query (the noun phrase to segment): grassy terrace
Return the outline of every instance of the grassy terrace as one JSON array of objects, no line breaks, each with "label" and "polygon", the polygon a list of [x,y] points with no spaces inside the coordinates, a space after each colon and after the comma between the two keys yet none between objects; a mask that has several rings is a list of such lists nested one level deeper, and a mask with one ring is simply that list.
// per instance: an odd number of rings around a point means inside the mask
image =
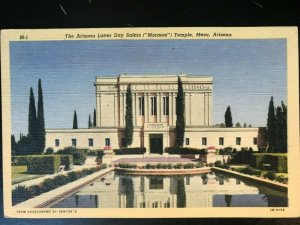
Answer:
[{"label": "grassy terrace", "polygon": [[32,174],[28,174],[27,171],[27,166],[12,166],[12,184],[16,184],[21,182],[29,180],[43,176],[43,175]]}]

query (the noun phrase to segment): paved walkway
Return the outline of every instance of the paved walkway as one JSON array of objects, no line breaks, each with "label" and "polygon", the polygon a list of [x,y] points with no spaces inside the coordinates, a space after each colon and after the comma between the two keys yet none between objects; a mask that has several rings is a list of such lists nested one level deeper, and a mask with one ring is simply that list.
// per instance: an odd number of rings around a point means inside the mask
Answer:
[{"label": "paved walkway", "polygon": [[142,163],[179,163],[185,163],[196,162],[194,161],[196,160],[187,158],[171,157],[148,157],[146,158],[127,158],[119,159],[112,162],[115,163],[135,163],[133,162]]},{"label": "paved walkway", "polygon": [[51,174],[40,177],[33,179],[22,182],[12,185],[12,190],[16,188],[18,186],[26,186],[28,187],[33,185],[37,185],[41,183],[46,179],[48,178],[52,178],[58,175],[63,175],[68,173],[72,171],[78,171],[87,168],[95,167],[97,165],[87,165],[77,166],[75,165],[72,170],[66,171],[62,171],[55,174]]}]

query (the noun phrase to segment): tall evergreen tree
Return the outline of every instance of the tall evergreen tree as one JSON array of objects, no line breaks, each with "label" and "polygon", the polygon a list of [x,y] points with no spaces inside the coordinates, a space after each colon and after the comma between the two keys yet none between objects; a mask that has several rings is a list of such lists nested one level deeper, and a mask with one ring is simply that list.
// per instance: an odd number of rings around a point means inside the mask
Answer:
[{"label": "tall evergreen tree", "polygon": [[39,79],[38,84],[38,101],[37,120],[37,153],[41,153],[44,151],[45,145],[45,125],[44,112],[43,93],[41,83],[41,79]]},{"label": "tall evergreen tree", "polygon": [[16,155],[17,153],[17,144],[15,140],[15,136],[13,135],[11,135],[11,153],[12,155]]},{"label": "tall evergreen tree", "polygon": [[126,95],[126,106],[125,123],[125,137],[126,147],[127,147],[132,144],[133,136],[133,123],[132,104],[132,100],[131,87],[132,86],[128,85]]},{"label": "tall evergreen tree", "polygon": [[284,136],[283,132],[284,130],[283,126],[284,126],[283,116],[283,112],[281,108],[281,107],[278,106],[276,109],[276,116],[275,114],[276,122],[276,145],[275,152],[284,152],[284,139],[283,141]]},{"label": "tall evergreen tree", "polygon": [[77,118],[76,110],[74,110],[73,123],[73,129],[78,129],[78,125]]},{"label": "tall evergreen tree", "polygon": [[267,122],[267,132],[268,150],[270,152],[274,152],[276,147],[276,124],[275,111],[273,99],[273,95],[269,103],[268,115]]},{"label": "tall evergreen tree", "polygon": [[283,135],[283,152],[287,152],[288,148],[287,143],[287,107],[282,100],[281,104],[282,108],[283,124],[283,133],[282,131]]},{"label": "tall evergreen tree", "polygon": [[225,116],[225,123],[226,127],[233,127],[233,124],[232,119],[230,106],[228,106],[226,110],[225,114],[224,118]]},{"label": "tall evergreen tree", "polygon": [[185,109],[184,93],[183,88],[182,82],[179,76],[178,78],[178,91],[176,101],[176,112],[177,116],[176,123],[176,144],[178,147],[182,147],[184,142],[185,123],[184,113]]},{"label": "tall evergreen tree", "polygon": [[94,109],[93,123],[93,126],[96,127],[96,109]]},{"label": "tall evergreen tree", "polygon": [[36,136],[37,121],[36,114],[35,100],[33,92],[33,90],[31,87],[30,92],[29,106],[28,123],[28,132],[29,136],[34,137]]},{"label": "tall evergreen tree", "polygon": [[244,123],[243,127],[246,128],[247,127],[247,123]]},{"label": "tall evergreen tree", "polygon": [[90,127],[88,128],[92,127],[91,117],[89,113],[88,127]]}]

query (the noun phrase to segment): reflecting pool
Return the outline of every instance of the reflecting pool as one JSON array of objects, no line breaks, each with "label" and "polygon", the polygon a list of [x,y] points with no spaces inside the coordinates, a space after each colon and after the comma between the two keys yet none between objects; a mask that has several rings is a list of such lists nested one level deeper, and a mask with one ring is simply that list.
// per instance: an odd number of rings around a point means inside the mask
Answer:
[{"label": "reflecting pool", "polygon": [[214,207],[286,207],[288,203],[287,198],[287,194],[262,186],[227,176],[222,174],[211,172],[205,174],[189,175],[160,176],[154,175],[144,175],[140,176],[134,175],[125,175],[112,172],[88,185],[79,190],[74,194],[53,205],[52,208],[181,208]]}]

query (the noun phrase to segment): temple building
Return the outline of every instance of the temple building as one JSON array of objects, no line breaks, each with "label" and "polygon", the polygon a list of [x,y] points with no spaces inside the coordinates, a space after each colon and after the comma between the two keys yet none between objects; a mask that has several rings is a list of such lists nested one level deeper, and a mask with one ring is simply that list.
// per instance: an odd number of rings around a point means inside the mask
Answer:
[{"label": "temple building", "polygon": [[163,154],[165,147],[174,146],[175,142],[176,110],[176,99],[178,87],[178,75],[182,80],[185,98],[185,124],[184,147],[203,148],[214,146],[217,148],[232,147],[239,150],[242,147],[250,147],[254,150],[257,150],[259,132],[259,128],[221,128],[213,126],[212,122],[213,98],[213,77],[209,76],[189,75],[185,74],[177,75],[128,75],[124,74],[116,77],[97,77],[94,84],[96,91],[96,127],[81,129],[46,129],[46,147],[52,147],[56,150],[71,146],[75,146],[79,148],[100,149],[108,148],[117,149],[125,147],[125,137],[124,130],[125,126],[126,102],[126,94],[128,85],[130,85],[132,94],[133,132],[133,144],[129,147],[145,147],[148,154]]}]

